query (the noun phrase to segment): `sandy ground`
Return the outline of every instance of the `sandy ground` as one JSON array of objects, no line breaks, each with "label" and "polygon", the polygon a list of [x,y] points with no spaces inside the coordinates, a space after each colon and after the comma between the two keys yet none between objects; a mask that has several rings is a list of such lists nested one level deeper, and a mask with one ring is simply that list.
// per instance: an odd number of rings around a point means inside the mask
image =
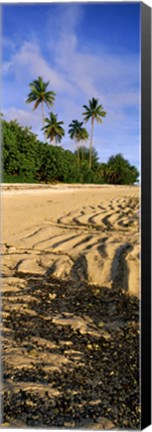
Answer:
[{"label": "sandy ground", "polygon": [[[139,296],[139,187],[109,186],[67,186],[5,185],[1,193],[2,211],[2,274],[3,278],[2,297],[4,308],[2,312],[5,344],[4,355],[6,376],[4,388],[6,413],[4,420],[11,424],[19,427],[25,425],[47,425],[75,427],[82,424],[73,417],[70,423],[60,410],[56,408],[56,417],[46,418],[30,423],[30,415],[23,415],[21,408],[13,415],[9,411],[14,395],[18,395],[21,389],[31,397],[33,393],[42,398],[47,391],[51,400],[59,397],[60,391],[59,386],[52,387],[48,379],[40,380],[24,378],[28,371],[43,365],[43,374],[53,371],[57,373],[64,372],[64,368],[70,367],[72,361],[81,369],[84,365],[82,357],[81,345],[76,350],[73,344],[72,336],[64,337],[60,334],[54,339],[45,334],[48,325],[53,327],[54,335],[57,330],[62,333],[69,329],[73,332],[78,332],[88,338],[88,344],[93,346],[93,352],[100,347],[99,341],[102,337],[106,342],[112,337],[108,325],[113,326],[114,338],[122,331],[122,321],[120,311],[116,314],[117,300],[112,293],[122,292],[123,300],[128,296],[128,302],[137,301]],[[92,403],[100,406],[100,410],[96,414],[94,422],[90,413],[90,428],[113,428],[121,424],[118,414],[108,415],[105,407],[101,416],[101,397],[96,399],[92,390]],[[97,303],[92,310],[91,317],[86,307],[81,311],[81,291],[85,299],[85,304],[90,301],[91,306],[92,298],[84,296],[93,295],[101,298],[111,295],[111,308],[107,311],[104,320]],[[43,333],[36,327],[30,328],[30,324],[34,326],[36,316],[39,321],[39,326],[43,327]],[[71,307],[73,301],[79,293],[78,306]],[[23,322],[22,335],[17,333]],[[129,423],[122,423],[123,427],[129,427]],[[14,405],[12,405],[12,413],[15,413]],[[135,315],[131,320],[135,323]],[[67,299],[66,306],[63,298]],[[98,317],[98,324],[94,317]],[[131,428],[136,426],[133,422]],[[58,299],[59,289],[61,294]],[[36,374],[36,369],[31,373]],[[42,285],[44,297],[42,297]],[[85,419],[82,415],[85,427]]]},{"label": "sandy ground", "polygon": [[14,190],[10,188],[2,193],[2,236],[3,250],[7,252],[3,261],[5,265],[5,271],[11,273],[14,268],[23,273],[34,273],[45,274],[49,272],[63,279],[72,274],[75,281],[85,278],[90,283],[112,287],[116,283],[132,294],[138,295],[139,287],[139,189],[135,187],[78,187],[72,188],[65,186],[47,188],[23,187]]}]

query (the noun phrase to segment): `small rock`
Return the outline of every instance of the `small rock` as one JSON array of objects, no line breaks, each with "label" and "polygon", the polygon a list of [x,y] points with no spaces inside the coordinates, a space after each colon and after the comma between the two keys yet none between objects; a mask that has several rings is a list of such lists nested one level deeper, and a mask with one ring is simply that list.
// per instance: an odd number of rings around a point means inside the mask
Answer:
[{"label": "small rock", "polygon": [[14,246],[10,246],[8,249],[9,254],[10,253],[12,253],[16,252],[16,247]]},{"label": "small rock", "polygon": [[74,421],[68,422],[69,421],[65,422],[64,423],[64,427],[67,428],[71,428],[75,427],[75,422]]}]

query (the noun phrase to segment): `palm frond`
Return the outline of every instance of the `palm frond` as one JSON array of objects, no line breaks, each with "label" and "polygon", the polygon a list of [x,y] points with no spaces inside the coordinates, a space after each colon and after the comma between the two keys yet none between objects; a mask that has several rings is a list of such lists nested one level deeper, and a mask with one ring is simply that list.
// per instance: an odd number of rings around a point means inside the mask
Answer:
[{"label": "palm frond", "polygon": [[43,130],[44,128],[47,138],[50,138],[51,142],[55,139],[56,142],[60,142],[65,133],[65,132],[62,126],[60,126],[64,124],[64,122],[62,121],[57,122],[57,115],[52,112],[50,112],[50,118],[45,118],[45,123],[48,123],[44,126]]},{"label": "palm frond", "polygon": [[47,88],[49,84],[49,80],[48,82],[44,82],[42,77],[40,76],[38,76],[38,78],[32,81],[29,85],[31,91],[30,92],[28,95],[26,102],[29,103],[35,102],[33,109],[34,110],[38,107],[40,103],[42,103],[46,104],[48,108],[54,104],[56,93],[52,91],[46,91]]}]

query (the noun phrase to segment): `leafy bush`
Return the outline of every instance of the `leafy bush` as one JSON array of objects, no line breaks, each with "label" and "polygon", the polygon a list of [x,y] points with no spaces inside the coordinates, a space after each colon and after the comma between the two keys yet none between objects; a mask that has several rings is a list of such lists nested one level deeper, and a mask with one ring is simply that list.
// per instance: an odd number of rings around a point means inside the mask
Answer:
[{"label": "leafy bush", "polygon": [[129,185],[138,182],[139,174],[138,170],[135,166],[131,166],[128,160],[124,159],[124,158],[121,153],[110,157],[106,166],[105,165],[105,170],[104,174],[105,178],[105,181],[110,184],[120,184],[118,185],[127,184]]},{"label": "leafy bush", "polygon": [[65,150],[60,146],[55,146],[40,142],[29,127],[21,127],[16,120],[8,122],[2,119],[2,162],[3,166],[2,175],[3,182],[12,182],[16,183],[21,182],[52,182],[56,181],[70,183],[93,183],[101,184],[105,183],[114,184],[133,184],[138,181],[139,174],[137,169],[133,166],[120,154],[110,157],[107,163],[99,163],[99,159],[96,150],[92,147],[92,159],[91,170],[89,167],[89,149],[85,147],[81,147],[74,154],[69,150]]}]

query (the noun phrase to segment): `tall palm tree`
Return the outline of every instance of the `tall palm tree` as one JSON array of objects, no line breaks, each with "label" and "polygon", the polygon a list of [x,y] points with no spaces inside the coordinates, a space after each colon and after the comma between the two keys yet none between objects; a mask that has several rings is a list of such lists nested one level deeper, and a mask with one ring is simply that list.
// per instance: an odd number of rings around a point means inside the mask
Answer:
[{"label": "tall palm tree", "polygon": [[79,165],[79,143],[81,140],[81,133],[83,122],[79,122],[78,120],[73,120],[69,125],[69,131],[68,131],[70,138],[75,140],[76,144],[78,165]]},{"label": "tall palm tree", "polygon": [[34,102],[34,105],[33,110],[35,110],[41,103],[42,113],[42,118],[43,128],[44,126],[44,104],[46,104],[48,108],[51,106],[53,106],[55,98],[56,93],[52,91],[47,91],[47,88],[49,84],[49,80],[48,82],[44,82],[42,77],[40,75],[37,79],[32,81],[29,85],[29,86],[31,90],[29,94],[28,95],[26,102],[29,103]]},{"label": "tall palm tree", "polygon": [[82,145],[81,143],[82,147],[82,161],[84,158],[84,143],[88,141],[89,138],[89,134],[86,128],[82,127],[81,129],[80,127],[80,132],[79,136],[80,134],[80,138]]},{"label": "tall palm tree", "polygon": [[55,144],[60,143],[62,138],[65,134],[65,132],[62,126],[64,123],[63,121],[57,121],[57,115],[56,115],[52,112],[50,112],[50,118],[46,118],[43,120],[47,123],[42,129],[45,131],[46,137],[50,139],[51,143],[57,145]]},{"label": "tall palm tree", "polygon": [[103,106],[101,105],[99,105],[98,99],[92,98],[93,99],[89,100],[89,106],[83,105],[83,108],[85,108],[85,112],[83,112],[84,120],[86,122],[91,119],[91,124],[90,143],[90,149],[89,166],[91,170],[92,160],[92,147],[93,139],[94,123],[95,119],[98,123],[102,123],[102,117],[104,117],[106,116],[106,112],[103,110]]}]

